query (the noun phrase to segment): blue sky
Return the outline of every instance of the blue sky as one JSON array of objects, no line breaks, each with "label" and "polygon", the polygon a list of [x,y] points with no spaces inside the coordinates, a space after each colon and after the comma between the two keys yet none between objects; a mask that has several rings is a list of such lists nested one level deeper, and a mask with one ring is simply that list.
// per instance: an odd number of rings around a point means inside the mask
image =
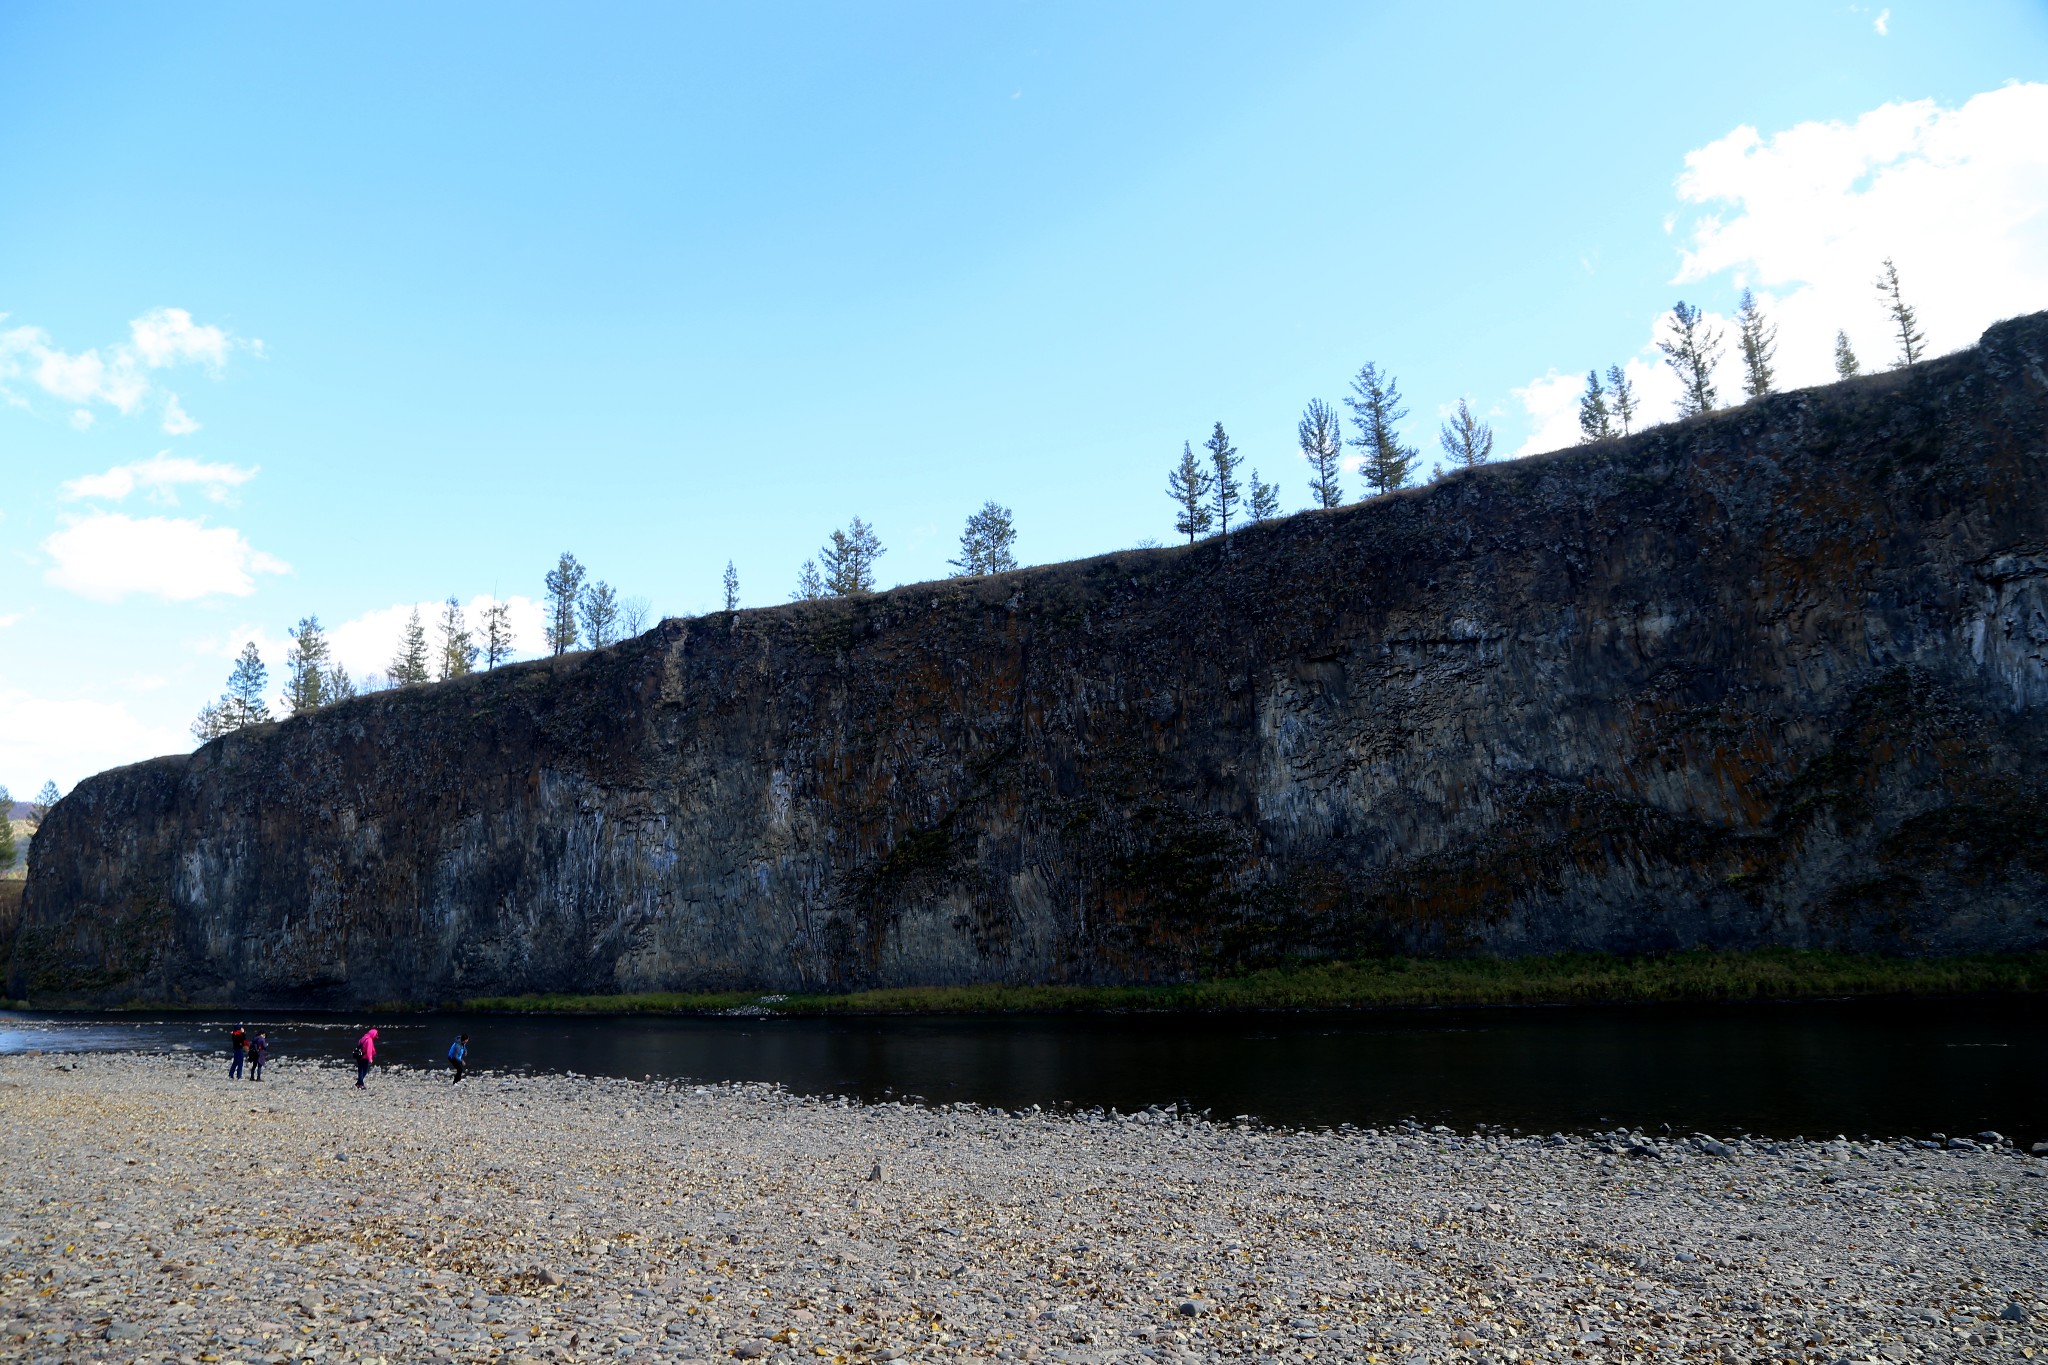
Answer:
[{"label": "blue sky", "polygon": [[1633,358],[1654,392],[1653,327],[1678,296],[1726,313],[1746,281],[1782,307],[1789,377],[1817,382],[1835,326],[1882,345],[1867,278],[1892,251],[1939,347],[1967,344],[1994,317],[2046,307],[2048,9],[2037,3],[1453,6],[1152,4],[793,5],[75,6],[26,0],[0,9],[0,779],[16,793],[173,748],[249,637],[280,673],[285,628],[306,612],[345,626],[351,664],[376,667],[406,603],[537,595],[560,550],[668,614],[712,609],[729,558],[750,606],[784,601],[803,559],[853,514],[878,528],[885,584],[942,576],[965,517],[990,497],[1014,508],[1029,563],[1172,538],[1165,469],[1218,419],[1293,510],[1308,502],[1294,420],[1371,359],[1397,374],[1426,453],[1443,409],[1463,396],[1494,421],[1504,453],[1568,441],[1573,375]]}]

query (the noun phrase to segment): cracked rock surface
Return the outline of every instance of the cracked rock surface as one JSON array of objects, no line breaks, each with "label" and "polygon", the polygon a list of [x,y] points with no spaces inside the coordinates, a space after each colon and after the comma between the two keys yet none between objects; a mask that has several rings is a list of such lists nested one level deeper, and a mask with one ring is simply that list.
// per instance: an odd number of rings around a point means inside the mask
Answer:
[{"label": "cracked rock surface", "polygon": [[1616,440],[1460,471],[1421,488],[1272,520],[1204,541],[838,599],[669,620],[631,642],[355,699],[82,781],[39,829],[12,949],[0,916],[7,997],[52,1006],[167,1002],[341,1007],[556,992],[803,991],[975,983],[1179,982],[1308,958],[1788,947],[1917,954],[2035,951],[2048,940],[2048,506],[2048,313],[1995,325],[1977,347],[1896,372],[1767,398]]},{"label": "cracked rock surface", "polygon": [[2022,1360],[2048,1348],[2048,1164],[1997,1142],[1756,1141],[1731,1135],[1510,1136],[1427,1129],[1279,1131],[1163,1113],[1058,1115],[801,1099],[769,1087],[645,1084],[569,1076],[475,1077],[456,1087],[441,1072],[381,1070],[360,1093],[341,1068],[285,1063],[262,1083],[234,1082],[204,1057],[0,1058],[0,1358],[10,1361],[1031,1360],[1051,1361]]}]

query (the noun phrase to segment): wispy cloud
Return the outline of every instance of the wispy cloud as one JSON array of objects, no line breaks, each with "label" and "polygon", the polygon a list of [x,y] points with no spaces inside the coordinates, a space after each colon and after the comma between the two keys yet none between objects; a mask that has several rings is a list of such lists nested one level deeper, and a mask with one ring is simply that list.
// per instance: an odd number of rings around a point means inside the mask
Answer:
[{"label": "wispy cloud", "polygon": [[175,436],[188,435],[200,429],[200,423],[190,417],[183,408],[176,393],[170,393],[167,398],[162,423],[162,430],[166,433]]},{"label": "wispy cloud", "polygon": [[130,330],[134,348],[148,368],[159,368],[184,362],[198,362],[215,369],[225,364],[232,343],[227,332],[216,326],[195,324],[189,311],[177,308],[157,308],[131,321]]},{"label": "wispy cloud", "polygon": [[1887,8],[1880,11],[1873,21],[1874,32],[1879,36],[1889,36],[1890,10]]},{"label": "wispy cloud", "polygon": [[[130,321],[128,341],[71,352],[57,346],[45,328],[23,325],[0,331],[0,395],[10,407],[29,405],[6,381],[24,381],[61,402],[85,412],[88,420],[73,425],[89,426],[93,405],[104,405],[125,416],[135,413],[152,391],[151,372],[193,363],[217,374],[238,348],[261,354],[261,341],[243,341],[221,327],[196,323],[186,309],[158,307]],[[198,428],[173,397],[166,409],[165,430],[178,435]]]},{"label": "wispy cloud", "polygon": [[68,500],[90,499],[121,501],[141,490],[153,500],[175,504],[179,487],[198,487],[213,502],[227,502],[231,491],[255,477],[259,469],[173,457],[167,449],[145,460],[114,467],[102,473],[83,476],[60,485],[60,494]]}]

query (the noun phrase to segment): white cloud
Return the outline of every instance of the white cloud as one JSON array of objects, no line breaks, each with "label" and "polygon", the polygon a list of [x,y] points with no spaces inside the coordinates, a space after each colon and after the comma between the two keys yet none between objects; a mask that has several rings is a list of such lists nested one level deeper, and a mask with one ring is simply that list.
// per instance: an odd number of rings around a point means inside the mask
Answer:
[{"label": "white cloud", "polygon": [[78,409],[73,412],[69,420],[71,425],[75,430],[82,431],[89,430],[94,424],[96,420],[93,413],[84,409]]},{"label": "white cloud", "polygon": [[1879,36],[1888,36],[1889,30],[1890,12],[1887,8],[1880,11],[1873,22],[1874,31]]},{"label": "white cloud", "polygon": [[[1778,333],[1777,380],[1784,389],[1832,381],[1835,332],[1845,330],[1868,371],[1890,363],[1898,351],[1873,283],[1883,259],[1893,258],[1933,354],[1969,345],[1993,321],[2048,307],[2048,137],[2048,84],[2011,84],[1947,110],[1931,101],[1883,105],[1850,122],[1808,122],[1768,136],[1746,126],[1686,155],[1676,192],[1696,212],[1674,281],[1693,302],[1716,299],[1725,306],[1709,320],[1731,334],[1718,376],[1724,402],[1740,401],[1729,314],[1742,286],[1752,287]],[[1575,393],[1584,382],[1551,374],[1515,390],[1534,432],[1516,453],[1532,453],[1577,440]],[[1642,396],[1644,420],[1663,421],[1674,412],[1678,386],[1653,346],[1663,329],[1660,316],[1629,365]]]},{"label": "white cloud", "polygon": [[[0,332],[0,380],[25,379],[58,401],[83,408],[100,402],[127,416],[135,412],[152,389],[148,371],[175,365],[197,363],[217,373],[234,349],[243,348],[261,354],[261,342],[242,342],[217,326],[195,324],[187,310],[159,307],[129,322],[130,341],[73,353],[56,346],[44,328],[23,325]],[[176,405],[175,395],[165,417],[166,429],[182,435],[172,424],[174,412],[179,422],[191,422]],[[12,390],[0,389],[10,406],[27,406]]]},{"label": "white cloud", "polygon": [[1710,209],[1695,225],[1676,283],[1704,282],[1719,274],[1773,293],[1782,376],[1788,387],[1830,380],[1833,336],[1844,328],[1866,364],[1889,363],[1896,352],[1873,283],[1883,258],[1893,258],[1934,353],[1968,346],[1991,322],[2048,306],[2048,137],[2048,84],[2013,84],[1946,110],[1931,101],[1884,105],[1849,123],[1804,123],[1765,139],[1747,126],[1689,155],[1677,186],[1681,199]]},{"label": "white cloud", "polygon": [[101,401],[125,414],[133,411],[148,390],[148,381],[137,372],[132,358],[118,349],[107,359],[94,348],[73,355],[51,346],[39,329],[21,328],[7,335],[18,340],[18,350],[26,359],[19,368],[36,386],[64,403],[81,405]]},{"label": "white cloud", "polygon": [[84,476],[63,483],[60,491],[65,498],[73,500],[88,498],[120,501],[141,489],[155,501],[176,503],[176,488],[187,485],[200,486],[211,501],[226,502],[230,490],[251,480],[259,470],[226,464],[210,464],[187,458],[172,457],[167,449],[145,460],[111,468],[104,473]]},{"label": "white cloud", "polygon": [[19,689],[0,689],[0,776],[20,800],[50,779],[67,791],[83,778],[108,768],[193,748],[193,740],[183,730],[162,728],[139,719],[120,703],[95,700],[39,697]]},{"label": "white cloud", "polygon": [[190,312],[179,308],[156,308],[131,321],[130,330],[135,349],[149,368],[159,368],[185,361],[195,361],[217,368],[225,363],[230,346],[229,335],[219,327],[194,325]]},{"label": "white cloud", "polygon": [[1515,452],[1517,456],[1559,449],[1577,442],[1580,436],[1577,414],[1578,399],[1583,387],[1583,379],[1576,375],[1561,375],[1553,371],[1512,391],[1531,423],[1531,434]]},{"label": "white cloud", "polygon": [[26,612],[16,612],[0,616],[0,629],[11,627],[25,619]]},{"label": "white cloud", "polygon": [[134,592],[176,601],[190,601],[217,595],[248,596],[256,590],[254,575],[289,573],[289,565],[252,547],[237,529],[208,527],[201,520],[154,517],[135,519],[122,514],[101,512],[67,519],[61,528],[43,541],[42,548],[53,562],[45,581],[93,600],[113,603]]},{"label": "white cloud", "polygon": [[176,393],[169,393],[162,421],[162,429],[165,433],[177,436],[187,435],[199,430],[201,425],[189,416],[182,407]]}]

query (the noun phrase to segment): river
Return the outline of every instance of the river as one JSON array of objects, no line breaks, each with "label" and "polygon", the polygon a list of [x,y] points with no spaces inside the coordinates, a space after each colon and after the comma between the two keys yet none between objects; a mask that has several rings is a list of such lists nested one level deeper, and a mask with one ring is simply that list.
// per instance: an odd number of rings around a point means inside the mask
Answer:
[{"label": "river", "polygon": [[581,1017],[437,1014],[380,1018],[302,1013],[0,1013],[0,1053],[192,1049],[223,1052],[233,1023],[268,1030],[275,1066],[346,1057],[361,1026],[380,1026],[380,1062],[434,1066],[455,1034],[467,1031],[480,1080],[494,1071],[549,1071],[670,1080],[775,1082],[802,1093],[1024,1107],[1140,1109],[1155,1104],[1289,1125],[1379,1125],[1406,1118],[1467,1129],[1490,1124],[1523,1131],[1585,1131],[1615,1124],[1771,1136],[1966,1134],[1993,1128],[2024,1143],[2048,1139],[2048,1001],[2008,1000],[1890,1000],[1728,1005],[1185,1015],[835,1017],[831,1018]]}]

